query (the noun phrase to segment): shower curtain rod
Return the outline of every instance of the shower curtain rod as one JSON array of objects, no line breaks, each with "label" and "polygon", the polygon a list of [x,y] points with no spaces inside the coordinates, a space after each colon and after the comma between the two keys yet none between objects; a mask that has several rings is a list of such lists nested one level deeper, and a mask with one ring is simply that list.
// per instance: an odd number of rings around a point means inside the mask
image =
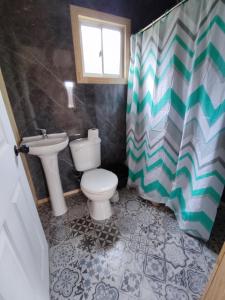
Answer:
[{"label": "shower curtain rod", "polygon": [[162,18],[166,16],[175,9],[186,2],[187,1],[189,0],[183,0],[176,5],[167,11],[162,15],[158,18],[142,29],[137,33],[141,33],[145,31],[155,24],[157,22],[162,19]]}]

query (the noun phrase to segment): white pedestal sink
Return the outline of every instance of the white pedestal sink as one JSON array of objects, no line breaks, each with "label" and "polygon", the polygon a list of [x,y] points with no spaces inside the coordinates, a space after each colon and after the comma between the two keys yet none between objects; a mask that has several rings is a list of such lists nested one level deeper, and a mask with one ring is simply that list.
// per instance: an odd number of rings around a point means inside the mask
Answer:
[{"label": "white pedestal sink", "polygon": [[22,139],[21,145],[25,145],[29,147],[29,151],[28,154],[34,155],[38,156],[41,160],[45,174],[49,191],[51,204],[52,204],[53,213],[55,216],[59,216],[63,214],[67,211],[67,208],[63,194],[62,186],[59,174],[58,161],[58,153],[64,149],[65,149],[69,141],[68,137],[66,133],[61,133],[57,134],[48,134],[46,138],[41,135],[29,137],[26,137]]}]

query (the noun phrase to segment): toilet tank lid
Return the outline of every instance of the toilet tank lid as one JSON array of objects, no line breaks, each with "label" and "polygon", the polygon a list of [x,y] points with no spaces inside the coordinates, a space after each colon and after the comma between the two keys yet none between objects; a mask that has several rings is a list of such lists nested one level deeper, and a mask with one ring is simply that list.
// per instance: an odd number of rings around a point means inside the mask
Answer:
[{"label": "toilet tank lid", "polygon": [[102,141],[101,140],[100,138],[91,139],[91,140],[87,138],[82,138],[74,140],[69,143],[70,147],[74,149],[74,150],[78,150],[85,146],[96,144],[98,144]]}]

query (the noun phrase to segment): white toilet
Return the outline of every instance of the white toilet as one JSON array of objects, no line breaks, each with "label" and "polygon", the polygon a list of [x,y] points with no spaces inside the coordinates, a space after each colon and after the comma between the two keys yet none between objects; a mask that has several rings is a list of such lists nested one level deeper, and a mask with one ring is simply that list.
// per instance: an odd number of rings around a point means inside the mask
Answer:
[{"label": "white toilet", "polygon": [[84,172],[81,179],[81,189],[88,199],[88,206],[91,217],[96,220],[103,220],[107,219],[111,217],[112,213],[111,205],[109,200],[114,194],[116,190],[118,183],[118,179],[116,175],[110,171],[101,168],[97,169],[101,164],[101,150],[100,146],[101,140],[98,134],[98,129],[88,129],[88,138],[83,138],[74,140],[69,143],[75,167],[77,171]]}]

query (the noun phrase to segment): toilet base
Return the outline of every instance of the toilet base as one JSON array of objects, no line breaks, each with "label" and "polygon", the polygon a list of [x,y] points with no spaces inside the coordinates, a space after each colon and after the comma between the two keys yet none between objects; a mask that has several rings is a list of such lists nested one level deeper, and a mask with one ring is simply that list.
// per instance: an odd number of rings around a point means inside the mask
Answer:
[{"label": "toilet base", "polygon": [[110,218],[112,215],[112,210],[111,205],[109,200],[97,201],[88,200],[88,202],[87,203],[91,218],[92,218],[97,221],[105,220]]}]

